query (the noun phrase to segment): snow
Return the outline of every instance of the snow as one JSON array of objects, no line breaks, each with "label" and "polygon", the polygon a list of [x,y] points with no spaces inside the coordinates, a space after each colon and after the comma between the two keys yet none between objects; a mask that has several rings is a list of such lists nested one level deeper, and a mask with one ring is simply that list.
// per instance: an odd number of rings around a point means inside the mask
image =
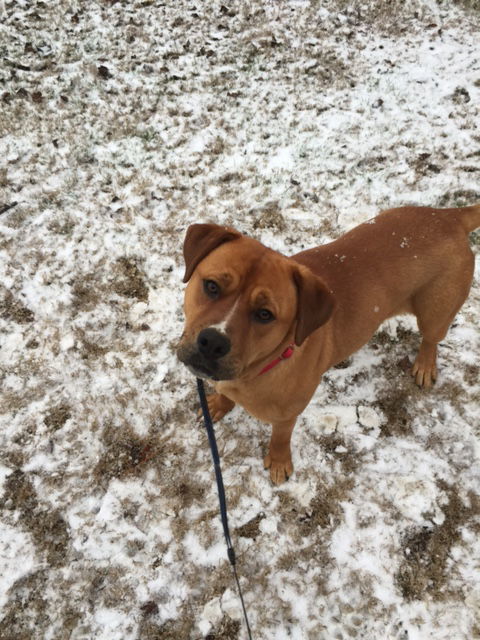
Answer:
[{"label": "snow", "polygon": [[[0,137],[0,637],[143,640],[245,637],[237,594],[226,555],[206,434],[196,418],[195,380],[175,359],[175,344],[182,330],[182,241],[188,224],[208,220],[235,227],[287,255],[332,239],[385,208],[405,204],[451,206],[480,202],[480,95],[479,12],[467,2],[345,3],[341,1],[231,2],[35,2],[0,2]],[[266,639],[472,640],[480,626],[479,512],[480,470],[479,289],[480,263],[477,256],[474,286],[439,350],[439,380],[432,392],[417,391],[402,362],[419,348],[415,323],[409,316],[386,321],[375,338],[340,367],[329,370],[293,434],[294,476],[280,488],[272,487],[261,463],[270,430],[237,408],[217,426],[233,543],[254,638]],[[407,543],[426,532],[444,532],[444,548],[432,550],[428,536],[407,554]],[[424,586],[401,582],[412,558]],[[478,231],[470,240],[478,257]]]},{"label": "snow", "polygon": [[[13,527],[3,524],[0,530],[0,606],[3,607],[8,600],[8,592],[14,583],[33,570],[35,566],[35,555],[34,546],[31,542],[28,535],[24,534]],[[21,556],[22,562],[18,562]]]}]

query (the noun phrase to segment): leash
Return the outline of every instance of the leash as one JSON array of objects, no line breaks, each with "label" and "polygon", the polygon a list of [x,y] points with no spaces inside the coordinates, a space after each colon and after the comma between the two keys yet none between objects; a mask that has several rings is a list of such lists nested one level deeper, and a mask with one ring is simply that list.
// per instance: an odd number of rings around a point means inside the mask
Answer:
[{"label": "leash", "polygon": [[206,429],[208,436],[214,467],[217,485],[220,508],[220,512],[227,549],[228,558],[232,567],[243,612],[244,618],[249,640],[252,640],[252,637],[242,592],[236,568],[236,558],[229,531],[226,500],[220,464],[220,460],[212,421],[209,410],[202,379],[197,378],[197,388]]}]

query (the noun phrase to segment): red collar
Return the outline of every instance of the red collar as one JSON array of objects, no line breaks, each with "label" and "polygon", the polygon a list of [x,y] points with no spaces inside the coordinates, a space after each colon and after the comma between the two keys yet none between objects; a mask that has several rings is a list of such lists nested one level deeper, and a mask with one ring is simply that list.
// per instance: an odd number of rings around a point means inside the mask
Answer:
[{"label": "red collar", "polygon": [[262,375],[274,367],[278,364],[283,360],[290,358],[293,354],[294,350],[294,344],[291,344],[286,348],[282,354],[263,368],[258,375]]}]

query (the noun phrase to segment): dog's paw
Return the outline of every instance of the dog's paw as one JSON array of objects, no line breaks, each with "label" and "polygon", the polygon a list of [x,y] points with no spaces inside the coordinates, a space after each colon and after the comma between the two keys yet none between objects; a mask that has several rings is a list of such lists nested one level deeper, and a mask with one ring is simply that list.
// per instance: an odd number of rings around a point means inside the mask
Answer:
[{"label": "dog's paw", "polygon": [[437,347],[436,343],[430,343],[423,340],[411,371],[417,385],[421,387],[430,388],[437,378],[436,356],[437,354]]},{"label": "dog's paw", "polygon": [[274,485],[279,485],[289,479],[293,472],[293,465],[290,459],[286,461],[280,461],[272,460],[272,459],[269,453],[264,459],[264,468],[269,469],[270,473],[270,479]]},{"label": "dog's paw", "polygon": [[[209,411],[213,422],[216,422],[222,419],[235,405],[235,403],[222,394],[211,394],[207,396],[207,402]],[[200,409],[198,413],[198,418],[202,417],[202,410]]]},{"label": "dog's paw", "polygon": [[418,357],[412,368],[411,373],[415,380],[415,383],[420,387],[430,388],[437,378],[437,370],[435,364],[431,365],[424,364]]}]

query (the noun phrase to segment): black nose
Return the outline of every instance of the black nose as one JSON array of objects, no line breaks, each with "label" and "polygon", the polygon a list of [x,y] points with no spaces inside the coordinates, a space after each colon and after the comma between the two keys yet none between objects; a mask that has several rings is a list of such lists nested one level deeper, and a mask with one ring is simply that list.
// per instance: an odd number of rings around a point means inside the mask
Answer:
[{"label": "black nose", "polygon": [[216,360],[226,355],[231,350],[231,343],[227,336],[212,328],[208,328],[201,331],[198,336],[197,341],[198,351],[206,358],[212,360]]}]

